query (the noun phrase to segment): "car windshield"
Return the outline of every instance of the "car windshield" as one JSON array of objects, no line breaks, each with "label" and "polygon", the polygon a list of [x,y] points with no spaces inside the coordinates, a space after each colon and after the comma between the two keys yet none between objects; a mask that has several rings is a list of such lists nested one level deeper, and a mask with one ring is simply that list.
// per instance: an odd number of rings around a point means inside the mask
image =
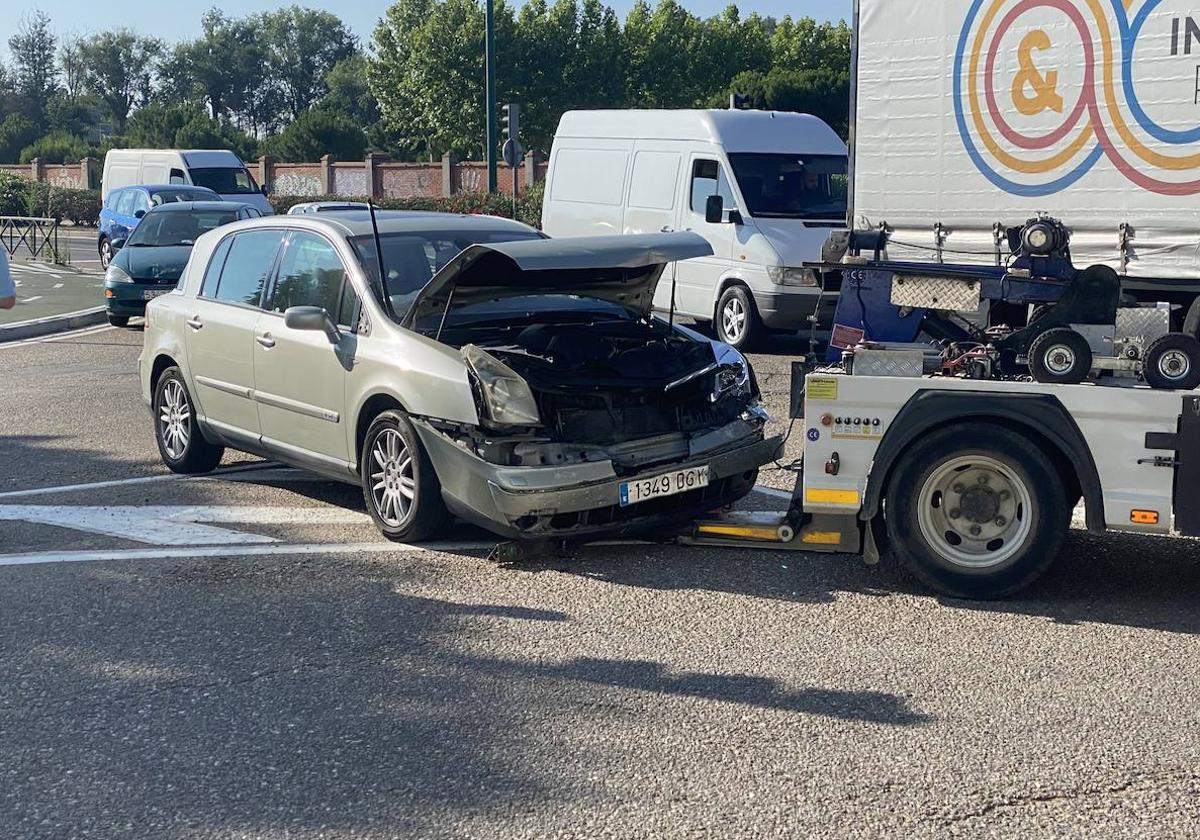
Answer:
[{"label": "car windshield", "polygon": [[737,153],[729,155],[731,166],[750,215],[755,217],[812,219],[844,221],[847,213],[847,157],[839,155],[817,155]]},{"label": "car windshield", "polygon": [[151,202],[153,206],[183,201],[208,200],[221,200],[217,194],[207,189],[191,189],[182,188],[174,190],[164,190],[155,192],[151,196]]},{"label": "car windshield", "polygon": [[[404,318],[418,294],[444,265],[470,245],[542,238],[536,231],[506,231],[457,229],[450,231],[426,231],[382,234],[380,240],[386,272],[386,295],[389,299],[393,315],[398,321]],[[377,297],[380,293],[378,261],[374,238],[370,236],[361,236],[352,239],[355,251]]]},{"label": "car windshield", "polygon": [[236,211],[194,210],[195,211],[155,212],[147,213],[130,237],[126,247],[164,247],[193,245],[196,239],[204,233],[235,220],[237,216]]},{"label": "car windshield", "polygon": [[191,178],[196,185],[208,188],[219,194],[225,195],[232,194],[249,194],[259,192],[258,186],[249,172],[243,167],[205,167],[190,169]]}]

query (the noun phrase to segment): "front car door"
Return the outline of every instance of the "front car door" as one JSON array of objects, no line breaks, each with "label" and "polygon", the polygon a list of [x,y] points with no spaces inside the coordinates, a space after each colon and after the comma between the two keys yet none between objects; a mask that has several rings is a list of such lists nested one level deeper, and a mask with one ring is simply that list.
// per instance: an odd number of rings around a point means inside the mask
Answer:
[{"label": "front car door", "polygon": [[714,256],[692,259],[676,264],[677,292],[677,309],[683,313],[705,319],[713,317],[718,283],[729,267],[733,249],[733,226],[728,224],[708,223],[705,219],[706,202],[710,195],[722,195],[726,211],[738,209],[725,168],[715,155],[697,154],[691,157],[688,171],[687,202],[681,209],[680,228],[698,233],[706,238],[713,248]]},{"label": "front car door", "polygon": [[[356,338],[353,330],[358,302],[344,262],[332,242],[320,234],[294,230],[286,241],[267,310],[257,324],[254,350],[255,388],[264,447],[277,451],[282,458],[310,461],[318,469],[345,469],[350,460],[345,403],[346,374],[353,367]],[[315,306],[327,310],[343,336],[335,345],[323,331],[289,329],[284,322],[284,312],[293,306]]]},{"label": "front car door", "polygon": [[260,432],[258,411],[254,396],[254,369],[255,329],[262,314],[261,304],[285,233],[280,228],[242,231],[226,237],[214,251],[197,297],[193,298],[185,321],[186,351],[194,385],[194,396],[208,423],[218,432],[235,444],[241,439],[256,446]]}]

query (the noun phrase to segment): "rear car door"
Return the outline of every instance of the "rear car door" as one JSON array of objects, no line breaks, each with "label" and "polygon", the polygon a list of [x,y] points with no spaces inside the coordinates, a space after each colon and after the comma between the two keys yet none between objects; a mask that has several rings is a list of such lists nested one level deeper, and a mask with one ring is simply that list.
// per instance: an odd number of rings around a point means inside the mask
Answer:
[{"label": "rear car door", "polygon": [[[279,451],[282,456],[319,461],[318,466],[344,467],[350,460],[344,405],[347,372],[352,368],[356,338],[353,332],[358,301],[341,256],[331,240],[314,232],[296,231],[288,235],[268,307],[256,329],[254,352],[256,395],[264,446]],[[315,306],[325,309],[338,325],[343,337],[334,345],[323,331],[289,329],[284,322],[284,313],[292,306]]]},{"label": "rear car door", "polygon": [[185,322],[186,350],[194,386],[194,396],[207,421],[219,432],[235,443],[240,438],[256,443],[260,434],[258,410],[254,398],[254,366],[255,328],[263,312],[261,306],[285,232],[279,229],[245,230],[227,237],[217,246],[207,268],[197,297],[191,299]]}]

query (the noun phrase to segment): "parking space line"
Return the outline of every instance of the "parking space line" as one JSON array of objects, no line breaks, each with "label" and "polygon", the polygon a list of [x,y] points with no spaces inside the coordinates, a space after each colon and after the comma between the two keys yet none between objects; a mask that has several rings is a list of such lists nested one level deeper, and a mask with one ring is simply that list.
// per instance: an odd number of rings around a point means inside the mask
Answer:
[{"label": "parking space line", "polygon": [[250,557],[278,555],[348,554],[379,554],[401,552],[431,553],[491,549],[496,543],[475,541],[418,545],[388,542],[327,544],[320,543],[190,547],[169,546],[161,548],[50,552],[35,552],[20,554],[0,555],[0,567],[83,562],[133,560],[188,559],[207,559],[227,557]]},{"label": "parking space line", "polygon": [[46,495],[71,492],[169,481],[186,480],[218,479],[228,475],[256,470],[279,469],[278,465],[273,462],[265,461],[245,465],[233,466],[217,472],[199,476],[189,476],[172,473],[123,479],[69,485],[53,486],[12,491],[0,492],[0,498],[15,498]]}]

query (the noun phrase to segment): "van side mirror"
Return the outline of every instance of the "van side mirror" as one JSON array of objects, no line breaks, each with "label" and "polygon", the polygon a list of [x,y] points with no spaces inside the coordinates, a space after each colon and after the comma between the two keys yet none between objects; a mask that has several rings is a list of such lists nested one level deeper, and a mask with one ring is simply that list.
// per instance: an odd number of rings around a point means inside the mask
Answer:
[{"label": "van side mirror", "polygon": [[338,344],[341,339],[341,334],[327,310],[321,307],[313,306],[294,306],[288,308],[284,313],[285,324],[288,328],[298,330],[323,331],[331,344]]},{"label": "van side mirror", "polygon": [[705,219],[707,223],[714,224],[720,224],[723,220],[724,210],[723,197],[719,195],[711,195],[706,198],[705,213]]},{"label": "van side mirror", "polygon": [[140,210],[135,211],[134,216],[135,218],[140,219],[146,215],[146,211],[142,209],[138,209]]}]

